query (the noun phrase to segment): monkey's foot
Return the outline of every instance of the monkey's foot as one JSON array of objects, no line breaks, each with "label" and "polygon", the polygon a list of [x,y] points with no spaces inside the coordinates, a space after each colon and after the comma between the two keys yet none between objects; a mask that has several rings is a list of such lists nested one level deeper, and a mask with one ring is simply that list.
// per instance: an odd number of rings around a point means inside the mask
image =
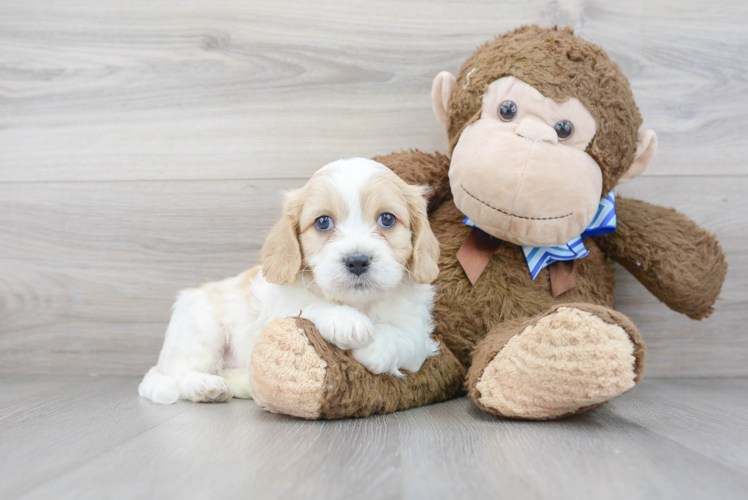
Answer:
[{"label": "monkey's foot", "polygon": [[309,419],[320,418],[325,399],[325,380],[327,364],[324,358],[317,353],[306,332],[305,321],[294,317],[274,321],[265,328],[253,349],[251,357],[250,383],[255,402],[267,410],[276,413],[281,413]]},{"label": "monkey's foot", "polygon": [[501,416],[526,419],[550,419],[566,416],[592,408],[624,393],[637,384],[642,374],[645,349],[640,334],[631,321],[623,315],[605,307],[586,304],[557,305],[542,316],[505,323],[490,333],[476,348],[468,377],[469,394],[481,408]]},{"label": "monkey's foot", "polygon": [[313,323],[303,318],[287,318],[274,321],[266,327],[253,349],[251,357],[250,383],[255,401],[268,411],[310,419],[358,417],[392,412],[444,400],[459,392],[464,382],[465,370],[450,351],[443,347],[440,354],[427,360],[418,372],[399,377],[373,374],[352,358],[350,351],[344,351],[326,342],[320,335]]}]

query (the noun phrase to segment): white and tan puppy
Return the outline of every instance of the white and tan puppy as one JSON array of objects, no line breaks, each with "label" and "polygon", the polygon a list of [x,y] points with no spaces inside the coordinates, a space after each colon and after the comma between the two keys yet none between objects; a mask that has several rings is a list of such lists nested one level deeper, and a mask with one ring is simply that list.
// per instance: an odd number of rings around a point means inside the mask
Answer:
[{"label": "white and tan puppy", "polygon": [[262,265],[235,277],[181,292],[174,308],[157,366],[151,368],[139,386],[140,395],[157,403],[172,403],[180,399],[202,402],[252,397],[249,381],[250,357],[253,346],[266,325],[276,318],[300,315],[314,322],[324,339],[343,349],[352,349],[352,356],[372,372],[401,376],[401,369],[417,371],[426,359],[438,352],[438,343],[431,338],[434,289],[430,284],[437,276],[438,243],[428,224],[424,187],[408,185],[385,166],[371,160],[357,158],[333,162],[317,172],[304,187],[286,194],[282,218],[273,228],[262,250]]}]

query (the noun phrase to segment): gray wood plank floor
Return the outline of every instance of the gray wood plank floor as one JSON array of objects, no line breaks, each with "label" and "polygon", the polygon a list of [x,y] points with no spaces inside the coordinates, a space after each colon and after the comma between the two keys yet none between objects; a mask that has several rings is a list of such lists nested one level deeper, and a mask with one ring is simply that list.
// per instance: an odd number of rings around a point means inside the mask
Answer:
[{"label": "gray wood plank floor", "polygon": [[480,411],[466,398],[390,415],[356,420],[312,422],[266,413],[249,400],[217,405],[185,403],[162,407],[140,399],[136,393],[137,377],[0,376],[0,498],[6,499],[245,498],[301,498],[305,499],[372,498],[473,498],[687,499],[692,498],[745,499],[748,495],[748,379],[650,379],[609,405],[574,418],[550,422],[506,421]]}]

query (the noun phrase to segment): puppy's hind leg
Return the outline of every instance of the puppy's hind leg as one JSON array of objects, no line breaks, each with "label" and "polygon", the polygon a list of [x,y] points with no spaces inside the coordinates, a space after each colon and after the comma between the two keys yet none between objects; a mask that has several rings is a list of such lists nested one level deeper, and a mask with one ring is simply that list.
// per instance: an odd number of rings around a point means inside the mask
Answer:
[{"label": "puppy's hind leg", "polygon": [[220,318],[222,314],[220,297],[211,292],[201,289],[193,289],[181,293],[175,305],[157,368],[162,373],[174,380],[179,391],[181,399],[197,402],[223,402],[232,398],[232,392],[224,378],[216,374],[221,366],[226,337]]},{"label": "puppy's hind leg", "polygon": [[225,402],[229,400],[233,397],[232,392],[227,382],[223,377],[196,371],[185,372],[178,381],[178,385],[183,399],[196,402]]}]

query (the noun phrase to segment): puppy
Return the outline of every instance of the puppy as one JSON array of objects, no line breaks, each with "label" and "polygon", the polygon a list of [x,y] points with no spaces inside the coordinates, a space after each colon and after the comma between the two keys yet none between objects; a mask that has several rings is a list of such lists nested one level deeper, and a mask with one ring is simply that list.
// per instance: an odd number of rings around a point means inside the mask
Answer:
[{"label": "puppy", "polygon": [[367,159],[357,158],[333,162],[317,172],[304,187],[286,194],[282,218],[273,228],[262,249],[262,264],[236,277],[179,293],[157,365],[149,370],[139,387],[140,395],[154,402],[169,404],[181,399],[199,402],[223,402],[232,397],[252,398],[249,382],[250,357],[253,346],[266,325],[276,318],[298,316],[311,319],[327,342],[352,351],[352,356],[371,372],[402,376],[401,370],[417,371],[425,360],[438,352],[439,344],[430,337],[433,330],[431,311],[435,291],[431,283],[437,276],[438,243],[428,224],[424,187],[408,185],[384,165]]}]

